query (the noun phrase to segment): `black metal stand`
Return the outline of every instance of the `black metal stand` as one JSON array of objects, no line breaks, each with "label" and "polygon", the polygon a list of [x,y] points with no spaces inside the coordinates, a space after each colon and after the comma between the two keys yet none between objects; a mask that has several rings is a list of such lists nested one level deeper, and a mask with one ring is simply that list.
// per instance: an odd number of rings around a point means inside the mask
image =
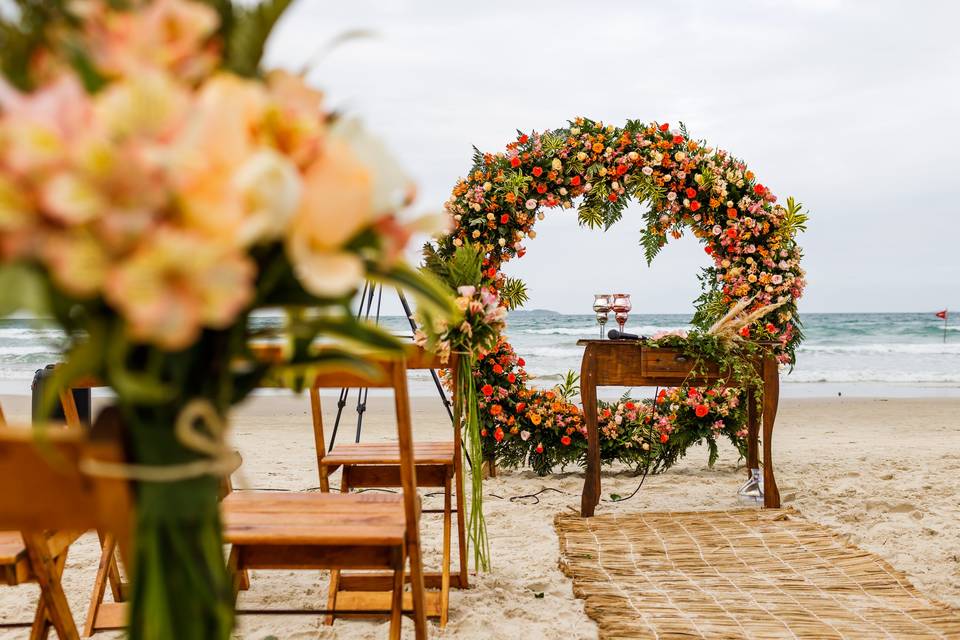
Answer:
[{"label": "black metal stand", "polygon": [[[360,298],[360,303],[357,313],[357,317],[368,321],[373,312],[374,322],[379,324],[383,290],[382,286],[367,281]],[[337,411],[329,444],[328,451],[333,450],[344,409],[347,404],[351,389],[342,387],[337,404]],[[363,418],[366,408],[369,388],[359,388],[356,407],[357,417],[355,442],[359,444],[362,428]],[[452,402],[448,399],[436,370],[430,368],[430,373],[442,402],[451,420],[453,420]],[[410,340],[417,328],[412,311],[402,290],[398,289],[396,291],[411,329]],[[374,311],[374,298],[376,298],[376,306]]]}]

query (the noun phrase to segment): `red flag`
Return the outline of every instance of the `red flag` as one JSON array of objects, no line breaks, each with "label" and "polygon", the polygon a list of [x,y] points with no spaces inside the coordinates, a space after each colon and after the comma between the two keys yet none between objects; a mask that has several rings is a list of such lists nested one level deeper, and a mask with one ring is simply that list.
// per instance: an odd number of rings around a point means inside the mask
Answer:
[{"label": "red flag", "polygon": [[937,318],[942,319],[946,319],[947,317],[948,312],[945,308],[945,310],[940,311],[935,314]]}]

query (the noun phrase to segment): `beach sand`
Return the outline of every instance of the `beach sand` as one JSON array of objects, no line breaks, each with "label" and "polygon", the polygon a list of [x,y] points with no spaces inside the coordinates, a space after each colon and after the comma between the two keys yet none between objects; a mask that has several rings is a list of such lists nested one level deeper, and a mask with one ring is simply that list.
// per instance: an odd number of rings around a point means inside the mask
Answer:
[{"label": "beach sand", "polygon": [[[830,399],[788,399],[781,402],[774,442],[774,458],[782,494],[796,496],[786,503],[810,519],[828,525],[903,570],[924,593],[960,608],[960,399]],[[431,622],[431,636],[464,638],[595,638],[598,631],[572,593],[571,582],[558,571],[558,545],[552,517],[558,512],[578,509],[582,477],[578,469],[541,478],[529,471],[505,471],[485,484],[486,510],[493,557],[493,571],[473,578],[473,589],[451,592],[449,625],[443,633]],[[233,417],[233,440],[245,458],[242,472],[235,477],[236,487],[305,490],[318,485],[307,398],[257,397],[239,409]],[[634,499],[617,504],[601,503],[597,512],[724,509],[739,507],[735,494],[745,475],[732,448],[725,446],[714,469],[706,467],[706,450],[696,447],[671,471],[649,478]],[[338,620],[333,627],[322,626],[319,615],[240,616],[237,638],[386,638],[387,621]],[[240,593],[240,608],[307,608],[325,605],[327,580],[321,572],[253,572],[251,591]],[[63,579],[78,626],[85,616],[99,549],[94,536],[87,535],[72,549]],[[444,438],[450,427],[436,398],[413,398],[415,437],[424,440]],[[31,620],[38,590],[29,585],[14,588],[0,587],[0,623]],[[364,440],[389,439],[394,435],[389,403],[383,398],[371,398],[364,426]],[[605,470],[602,494],[630,495],[638,481],[626,468]],[[438,566],[440,543],[439,516],[426,515],[422,526],[427,565]],[[26,397],[1,398],[9,421],[24,421],[30,416]],[[26,638],[27,630],[0,630],[0,638]],[[441,505],[441,496],[424,495],[425,507]],[[508,500],[543,489],[537,504],[533,499]],[[350,437],[356,421],[349,410],[345,436]],[[412,621],[404,620],[404,637],[412,637]],[[122,637],[107,632],[99,638]]]}]

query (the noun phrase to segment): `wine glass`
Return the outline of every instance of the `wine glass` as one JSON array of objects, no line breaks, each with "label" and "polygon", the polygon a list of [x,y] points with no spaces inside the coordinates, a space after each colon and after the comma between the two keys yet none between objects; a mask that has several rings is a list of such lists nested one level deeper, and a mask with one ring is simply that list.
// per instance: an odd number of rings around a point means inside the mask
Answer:
[{"label": "wine glass", "polygon": [[630,298],[630,294],[618,293],[613,296],[611,308],[615,313],[615,318],[619,326],[621,334],[622,333],[629,316],[632,306]]},{"label": "wine glass", "polygon": [[597,321],[600,326],[600,337],[603,338],[603,329],[608,320],[608,315],[611,309],[612,301],[613,298],[611,294],[594,294],[593,310],[595,311]]}]

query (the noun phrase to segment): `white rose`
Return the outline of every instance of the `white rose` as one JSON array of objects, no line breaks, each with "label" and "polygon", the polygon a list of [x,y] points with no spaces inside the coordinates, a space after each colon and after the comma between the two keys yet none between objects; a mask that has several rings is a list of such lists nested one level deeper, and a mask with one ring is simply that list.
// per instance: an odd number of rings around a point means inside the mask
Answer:
[{"label": "white rose", "polygon": [[302,182],[298,171],[290,160],[272,149],[264,149],[250,157],[233,176],[233,186],[239,194],[245,213],[245,220],[240,232],[240,241],[245,244],[265,240],[271,240],[281,237],[299,206],[302,193]]}]

